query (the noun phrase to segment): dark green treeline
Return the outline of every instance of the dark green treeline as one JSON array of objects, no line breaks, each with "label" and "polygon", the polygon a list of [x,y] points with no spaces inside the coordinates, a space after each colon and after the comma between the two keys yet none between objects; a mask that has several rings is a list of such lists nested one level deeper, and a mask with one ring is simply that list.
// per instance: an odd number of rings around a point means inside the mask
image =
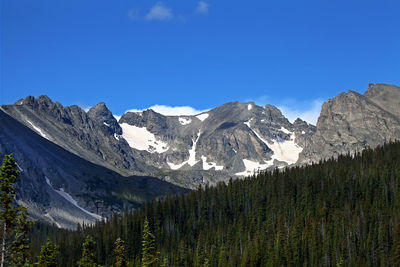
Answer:
[{"label": "dark green treeline", "polygon": [[155,236],[157,249],[160,253],[160,265],[173,266],[387,266],[397,266],[395,262],[400,260],[400,142],[390,143],[373,150],[368,149],[353,157],[349,155],[310,166],[292,168],[282,172],[264,173],[242,180],[230,181],[228,185],[220,184],[213,188],[206,188],[181,196],[168,197],[161,201],[155,201],[145,205],[138,211],[126,212],[119,216],[115,215],[106,222],[100,222],[92,227],[81,227],[76,231],[59,230],[55,228],[38,224],[31,238],[32,251],[35,255],[48,236],[60,247],[59,261],[61,266],[74,266],[81,256],[81,245],[86,235],[90,234],[96,242],[96,254],[98,262],[111,267],[113,260],[113,244],[119,236],[125,243],[126,256],[131,266],[140,266],[141,256],[141,239],[145,217],[149,220],[151,230]]}]

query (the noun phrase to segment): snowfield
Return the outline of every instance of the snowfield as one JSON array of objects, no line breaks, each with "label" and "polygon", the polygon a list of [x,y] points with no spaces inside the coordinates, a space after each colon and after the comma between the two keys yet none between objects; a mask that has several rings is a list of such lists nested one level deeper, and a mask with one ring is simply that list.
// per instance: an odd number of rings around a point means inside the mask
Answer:
[{"label": "snowfield", "polygon": [[252,175],[254,172],[264,170],[270,166],[270,164],[264,164],[246,159],[243,159],[243,162],[245,166],[245,170],[242,172],[237,173],[234,175],[241,176],[245,176]]},{"label": "snowfield", "polygon": [[207,113],[202,113],[204,114],[200,114],[195,117],[197,118],[202,121],[203,121],[209,117],[209,114]]},{"label": "snowfield", "polygon": [[155,135],[147,130],[146,127],[139,127],[130,125],[126,123],[119,124],[123,131],[122,137],[128,142],[129,146],[135,149],[139,150],[143,150],[147,151],[151,153],[164,153],[169,149],[168,144],[156,139]]}]

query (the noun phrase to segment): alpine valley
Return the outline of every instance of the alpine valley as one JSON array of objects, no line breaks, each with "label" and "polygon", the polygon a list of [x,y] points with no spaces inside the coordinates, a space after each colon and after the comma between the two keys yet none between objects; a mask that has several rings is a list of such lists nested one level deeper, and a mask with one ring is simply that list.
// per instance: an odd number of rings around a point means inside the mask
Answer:
[{"label": "alpine valley", "polygon": [[292,123],[273,105],[259,106],[252,102],[245,103],[231,102],[199,114],[191,116],[165,116],[150,109],[138,112],[128,112],[117,119],[104,103],[99,103],[86,112],[78,106],[65,107],[45,96],[34,97],[29,96],[11,105],[0,106],[0,155],[13,153],[22,177],[18,185],[17,201],[27,207],[32,218],[53,223],[62,228],[75,228],[77,223],[90,223],[126,208],[137,208],[149,200],[171,194],[183,193],[204,185],[214,185],[234,179],[249,176],[257,172],[308,164],[347,153],[354,153],[368,147],[375,147],[389,141],[400,140],[400,87],[383,84],[371,84],[363,95],[353,91],[340,94],[324,103],[316,127],[299,118]]}]

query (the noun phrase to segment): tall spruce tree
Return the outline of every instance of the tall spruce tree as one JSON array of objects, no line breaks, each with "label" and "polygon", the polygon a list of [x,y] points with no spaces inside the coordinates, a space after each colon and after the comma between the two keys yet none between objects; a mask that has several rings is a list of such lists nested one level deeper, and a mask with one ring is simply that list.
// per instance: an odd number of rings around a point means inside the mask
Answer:
[{"label": "tall spruce tree", "polygon": [[124,267],[128,266],[128,261],[127,263],[125,252],[125,248],[124,241],[120,238],[119,238],[115,241],[114,246],[114,251],[113,249],[114,258],[114,266],[117,267]]},{"label": "tall spruce tree", "polygon": [[145,219],[142,238],[142,267],[147,267],[154,266],[157,264],[158,260],[158,254],[156,251],[155,242],[155,238],[154,234],[151,233],[148,220],[147,217]]},{"label": "tall spruce tree", "polygon": [[41,248],[40,254],[38,257],[38,261],[35,265],[35,266],[42,267],[57,267],[58,265],[57,257],[59,253],[59,247],[53,243],[50,239],[47,239],[47,241]]},{"label": "tall spruce tree", "polygon": [[82,246],[82,254],[81,259],[76,264],[80,267],[96,267],[100,266],[97,263],[95,255],[96,242],[93,240],[92,236],[88,235],[87,235],[85,240]]},{"label": "tall spruce tree", "polygon": [[1,241],[1,261],[0,266],[2,267],[7,265],[22,266],[27,263],[28,257],[27,258],[28,253],[27,252],[29,248],[27,236],[27,233],[31,230],[32,222],[28,221],[27,216],[26,208],[18,206],[15,201],[15,195],[16,189],[14,185],[17,181],[20,171],[16,170],[17,166],[12,154],[4,156],[3,162],[0,168],[0,204],[1,208],[0,213],[0,217],[2,230]]}]

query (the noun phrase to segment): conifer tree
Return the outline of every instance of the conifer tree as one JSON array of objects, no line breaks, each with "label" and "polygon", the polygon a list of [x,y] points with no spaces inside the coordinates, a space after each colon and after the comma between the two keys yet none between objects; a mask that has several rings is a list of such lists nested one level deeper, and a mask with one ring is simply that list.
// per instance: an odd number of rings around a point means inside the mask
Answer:
[{"label": "conifer tree", "polygon": [[154,234],[151,233],[148,220],[147,217],[145,219],[142,238],[142,267],[147,267],[154,266],[157,264],[158,260],[157,254],[155,246],[155,238]]},{"label": "conifer tree", "polygon": [[114,261],[114,266],[119,267],[124,267],[128,266],[128,263],[126,259],[125,250],[125,246],[124,241],[120,238],[119,238],[115,241],[114,246],[114,248],[113,253],[115,258]]},{"label": "conifer tree", "polygon": [[13,266],[25,266],[29,265],[29,241],[28,234],[32,229],[33,222],[27,219],[27,208],[22,206],[17,208],[19,212],[17,218],[16,217],[17,224],[15,228],[15,239],[12,245],[11,258],[10,260]]},{"label": "conifer tree", "polygon": [[16,170],[17,164],[14,160],[12,154],[4,156],[3,162],[0,168],[0,203],[1,209],[0,214],[0,218],[2,230],[1,241],[1,258],[0,267],[11,264],[15,266],[21,266],[27,262],[27,252],[29,248],[27,234],[30,231],[32,223],[27,220],[26,208],[17,206],[14,199],[16,190],[14,186],[21,171]]},{"label": "conifer tree", "polygon": [[96,258],[94,253],[96,245],[96,243],[90,235],[87,235],[85,240],[82,246],[82,254],[81,259],[76,264],[80,267],[97,267],[99,266],[96,261]]},{"label": "conifer tree", "polygon": [[47,240],[46,244],[41,247],[40,255],[38,257],[38,261],[35,265],[39,267],[54,267],[58,266],[58,264],[57,257],[59,253],[59,247],[53,243],[50,239],[47,239]]}]

